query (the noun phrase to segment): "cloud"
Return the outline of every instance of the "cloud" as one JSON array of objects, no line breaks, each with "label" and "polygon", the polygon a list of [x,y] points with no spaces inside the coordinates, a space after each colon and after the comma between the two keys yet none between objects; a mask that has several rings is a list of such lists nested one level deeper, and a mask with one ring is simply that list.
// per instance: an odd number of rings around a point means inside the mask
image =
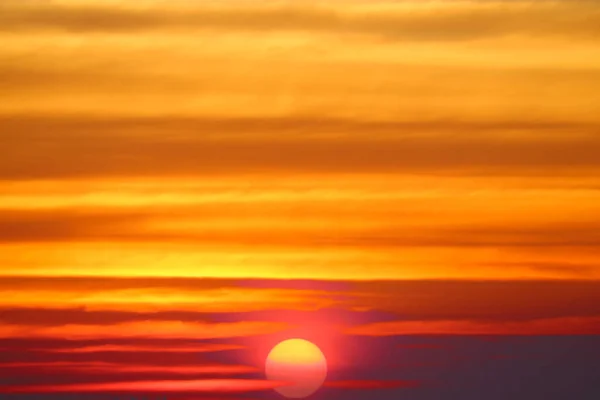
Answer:
[{"label": "cloud", "polygon": [[179,346],[171,344],[168,346],[156,346],[128,344],[103,344],[64,348],[51,348],[33,349],[35,350],[53,353],[84,354],[91,353],[121,352],[126,353],[141,353],[139,352],[152,353],[207,353],[244,349],[247,347],[237,344],[203,343],[195,345],[181,345]]},{"label": "cloud", "polygon": [[[422,123],[364,123],[339,120],[267,119],[220,121],[121,120],[8,118],[3,121],[4,128],[0,137],[6,155],[0,161],[0,180],[121,177],[213,176],[257,173],[271,175],[295,173],[429,173],[486,175],[503,174],[533,175],[550,173],[557,174],[600,169],[600,140],[593,133],[595,125],[572,125],[580,134],[541,137],[541,133],[563,128],[543,124],[498,122],[485,124],[452,122]],[[531,130],[528,134],[517,136],[508,135],[509,129]],[[239,129],[244,133],[231,136],[225,134]],[[184,129],[187,133],[174,134],[173,129]],[[332,136],[326,132],[337,131],[340,135]],[[221,136],[213,136],[210,132],[220,132]],[[455,130],[463,130],[463,134],[454,134]]]},{"label": "cloud", "polygon": [[33,373],[32,370],[51,370],[66,373],[105,374],[110,373],[111,375],[118,374],[132,373],[139,374],[147,374],[152,373],[166,375],[193,375],[197,376],[204,375],[240,375],[252,373],[259,371],[256,367],[241,365],[215,364],[189,365],[147,365],[125,364],[95,361],[81,362],[50,361],[46,362],[10,362],[0,364],[0,370],[6,369],[5,374],[13,372],[16,370],[23,370]]},{"label": "cloud", "polygon": [[388,381],[380,380],[382,381],[373,380],[369,381],[361,380],[353,380],[351,381],[326,381],[324,384],[325,387],[333,388],[359,390],[387,389],[396,388],[411,388],[420,386],[422,382],[416,381],[403,380]]},{"label": "cloud", "polygon": [[[335,330],[359,325],[402,322],[408,327],[428,329],[427,322],[452,321],[470,321],[495,325],[518,323],[565,318],[593,318],[600,316],[600,280],[495,281],[475,280],[418,280],[334,281],[323,283],[321,290],[329,285],[330,291],[309,290],[305,281],[294,286],[288,281],[258,280],[151,279],[85,278],[47,277],[43,279],[31,277],[0,278],[0,316],[5,332],[4,337],[40,336],[79,339],[98,337],[147,337],[219,338],[287,331],[293,325],[320,326]],[[253,299],[252,306],[243,306],[249,299]],[[173,348],[190,347],[187,342]],[[131,296],[141,299],[136,302],[130,300]],[[275,289],[281,281],[283,289]],[[173,293],[179,293],[180,297],[171,297]],[[36,304],[28,309],[25,304]]]},{"label": "cloud", "polygon": [[595,335],[600,334],[600,317],[593,317],[589,318],[565,318],[543,319],[526,321],[508,322],[457,321],[450,320],[442,321],[401,321],[376,323],[348,328],[345,333],[350,335],[369,336],[425,335],[429,334],[452,335]]},{"label": "cloud", "polygon": [[471,321],[495,323],[511,322],[524,322],[539,319],[555,319],[575,317],[594,318],[600,315],[600,280],[520,280],[510,281],[474,280],[439,280],[433,280],[356,282],[348,292],[355,294],[349,305],[362,306],[394,313],[410,327],[410,321],[418,323],[414,327],[419,328],[421,322],[450,320],[451,321]]},{"label": "cloud", "polygon": [[256,335],[261,335],[279,332],[289,328],[288,324],[277,322],[256,322],[246,321],[231,323],[196,323],[180,321],[139,321],[126,323],[106,325],[78,325],[72,324],[55,326],[37,327],[22,325],[0,324],[0,337],[6,338],[13,337],[42,338],[93,339],[122,338],[185,338],[208,339],[240,337]]},{"label": "cloud", "polygon": [[447,346],[443,346],[439,344],[429,343],[413,343],[411,344],[401,344],[396,347],[399,348],[403,349],[420,350],[440,350],[449,348]]},{"label": "cloud", "polygon": [[[289,220],[292,210],[284,205],[280,208],[274,207],[268,215],[261,211],[265,204],[239,205],[235,206],[224,204],[220,206],[210,205],[184,206],[175,208],[167,207],[124,209],[114,208],[105,210],[65,209],[19,210],[0,209],[0,243],[105,242],[134,243],[151,242],[216,245],[250,246],[254,248],[311,248],[315,246],[332,248],[387,249],[429,247],[478,248],[595,247],[600,245],[600,221],[591,220],[552,221],[552,216],[546,216],[547,221],[481,222],[467,221],[467,214],[463,221],[433,221],[427,214],[420,217],[417,224],[411,224],[407,229],[406,218],[394,223],[389,214],[372,215],[364,205],[351,210],[355,215],[345,219],[345,226],[342,232],[336,216],[329,216],[330,225],[325,225],[326,215],[319,217],[328,207],[332,214],[336,209],[335,204],[315,206],[313,213],[308,206],[304,212],[305,218],[299,221]],[[590,265],[531,262],[520,268],[547,273],[563,273],[577,276],[594,274]],[[368,224],[360,222],[370,215]],[[233,221],[239,216],[237,226]],[[486,266],[494,267],[494,261]]]},{"label": "cloud", "polygon": [[[507,269],[513,268],[520,269],[527,268],[537,272],[546,273],[557,273],[568,274],[574,278],[583,279],[589,278],[593,279],[597,269],[596,264],[588,264],[572,262],[553,262],[538,262],[516,263],[505,262],[505,263],[491,262],[481,267],[491,267]],[[589,240],[589,236],[585,239]]]},{"label": "cloud", "polygon": [[[83,308],[67,308],[55,304],[55,308],[45,307],[28,308],[24,307],[2,308],[0,302],[0,321],[6,324],[38,327],[66,325],[106,325],[136,322],[161,321],[180,321],[194,323],[229,323],[245,321],[253,321],[257,322],[268,321],[284,322],[292,324],[317,323],[340,325],[357,321],[366,322],[377,322],[391,319],[393,315],[375,311],[357,311],[344,308],[344,303],[352,299],[352,294],[333,295],[339,298],[339,304],[337,308],[322,308],[315,310],[296,310],[294,303],[286,308],[275,307],[271,305],[264,305],[264,310],[236,310],[212,312],[177,311],[174,304],[171,310],[152,312],[136,312],[134,306],[128,311],[87,310]],[[80,348],[73,348],[54,350],[72,353],[101,352],[115,352],[135,350],[140,351],[163,351],[163,347],[119,345],[93,345]],[[175,345],[169,347],[176,352],[215,352],[240,349],[238,345],[212,343],[206,343],[195,345]]]},{"label": "cloud", "polygon": [[[189,322],[211,322],[213,313],[186,311],[176,311],[138,312],[134,310],[126,311],[119,311],[87,310],[84,308],[49,308],[39,307],[35,308],[17,307],[0,309],[0,321],[13,324],[34,325],[41,326],[67,324],[89,325],[106,324],[116,324],[134,321],[176,321],[183,320]],[[211,349],[208,345],[206,349]]]},{"label": "cloud", "polygon": [[[226,312],[244,312],[269,309],[313,310],[340,303],[335,297],[338,293],[309,289],[245,288],[238,280],[216,279],[148,279],[94,278],[90,279],[59,277],[51,279],[54,285],[47,285],[51,281],[32,277],[2,277],[0,281],[0,294],[5,295],[1,308],[0,320],[10,320],[18,323],[31,322],[37,318],[39,323],[68,322],[83,325],[101,322],[114,323],[149,320],[168,321],[187,320],[191,322],[207,322],[211,320],[211,313]],[[23,312],[9,310],[19,307]],[[58,310],[65,310],[62,315]]]},{"label": "cloud", "polygon": [[226,379],[210,379],[208,380],[144,381],[132,382],[90,383],[66,385],[53,385],[19,386],[4,387],[0,391],[6,393],[68,393],[103,392],[169,392],[202,393],[207,392],[232,393],[258,391],[268,390],[286,385],[286,383],[272,381],[260,380]]},{"label": "cloud", "polygon": [[598,9],[590,2],[579,2],[573,5],[568,2],[539,3],[533,4],[520,1],[485,4],[473,1],[450,5],[439,3],[432,7],[423,7],[413,2],[409,7],[403,6],[377,8],[377,4],[370,8],[320,4],[316,6],[242,5],[215,7],[197,5],[184,7],[160,2],[145,8],[134,8],[125,3],[109,6],[100,6],[94,3],[77,6],[62,6],[39,3],[34,6],[25,7],[16,2],[6,2],[0,15],[0,26],[4,31],[18,32],[54,30],[83,33],[88,32],[113,33],[149,31],[167,31],[213,30],[233,32],[274,32],[289,31],[330,34],[368,35],[389,40],[438,41],[470,40],[508,35],[595,38],[600,32],[595,21],[599,15]]},{"label": "cloud", "polygon": [[[186,338],[116,337],[103,338],[97,337],[76,338],[56,337],[16,337],[0,338],[0,348],[3,353],[3,363],[8,363],[25,365],[34,364],[14,371],[18,376],[28,376],[27,368],[45,369],[46,373],[57,370],[39,365],[57,362],[65,363],[64,368],[81,366],[81,374],[93,374],[96,378],[107,377],[109,381],[114,377],[109,368],[105,371],[84,369],[91,363],[100,368],[115,364],[129,368],[128,374],[140,379],[147,377],[155,380],[158,375],[167,376],[169,371],[147,370],[137,372],[127,366],[154,366],[166,369],[171,366],[176,367],[190,367],[189,372],[195,367],[203,366],[207,367],[202,375],[206,377],[219,377],[218,368],[211,372],[209,367],[222,364],[233,365],[240,365],[239,357],[249,350],[247,346],[239,344],[221,344],[212,342],[229,341],[240,342],[250,338],[197,339],[193,337]],[[232,374],[241,375],[253,375],[253,373],[231,370]],[[176,373],[173,369],[173,377],[187,373],[185,368]],[[73,382],[65,374],[66,382]],[[249,361],[243,365],[255,365]]]}]

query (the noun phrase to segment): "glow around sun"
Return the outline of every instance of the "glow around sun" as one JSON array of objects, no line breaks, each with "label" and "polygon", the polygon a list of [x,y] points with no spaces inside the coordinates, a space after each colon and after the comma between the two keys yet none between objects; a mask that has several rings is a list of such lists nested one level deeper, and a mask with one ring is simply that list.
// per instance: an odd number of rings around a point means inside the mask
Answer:
[{"label": "glow around sun", "polygon": [[325,356],[319,348],[314,344],[306,340],[300,339],[290,339],[281,342],[274,347],[267,356],[266,363],[266,375],[269,380],[286,382],[286,385],[274,389],[286,398],[304,398],[314,393],[321,387],[325,380],[327,373],[327,364]]}]

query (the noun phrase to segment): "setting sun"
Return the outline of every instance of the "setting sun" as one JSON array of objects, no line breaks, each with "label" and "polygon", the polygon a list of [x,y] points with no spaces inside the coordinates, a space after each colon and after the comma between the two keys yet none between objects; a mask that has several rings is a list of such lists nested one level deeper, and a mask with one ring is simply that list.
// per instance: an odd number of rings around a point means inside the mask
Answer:
[{"label": "setting sun", "polygon": [[273,348],[267,357],[266,364],[266,372],[267,378],[271,380],[285,382],[286,386],[278,387],[275,390],[284,396],[290,398],[304,398],[315,392],[323,383],[326,377],[327,371],[327,366],[326,359],[319,347],[308,341],[301,339],[290,339],[279,343]]}]

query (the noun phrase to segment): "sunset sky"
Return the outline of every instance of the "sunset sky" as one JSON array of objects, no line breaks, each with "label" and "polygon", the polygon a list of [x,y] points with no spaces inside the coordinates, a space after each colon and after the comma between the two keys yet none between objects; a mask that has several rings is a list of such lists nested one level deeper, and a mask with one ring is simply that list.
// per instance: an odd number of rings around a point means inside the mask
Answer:
[{"label": "sunset sky", "polygon": [[264,359],[271,346],[288,337],[304,336],[320,346],[328,360],[329,376],[317,399],[434,399],[449,393],[461,399],[564,399],[567,392],[579,400],[600,398],[591,370],[598,371],[600,351],[600,2],[590,1],[213,0],[0,0],[0,349],[0,393],[34,393],[57,399],[69,393],[168,393],[178,400],[201,398],[277,398],[272,390],[277,384],[264,378]]}]

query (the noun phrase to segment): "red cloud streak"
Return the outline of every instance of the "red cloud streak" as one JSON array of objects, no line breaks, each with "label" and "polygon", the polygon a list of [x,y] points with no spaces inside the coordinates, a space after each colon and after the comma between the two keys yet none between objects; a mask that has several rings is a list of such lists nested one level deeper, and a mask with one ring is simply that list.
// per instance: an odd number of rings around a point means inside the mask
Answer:
[{"label": "red cloud streak", "polygon": [[194,366],[176,366],[140,365],[120,364],[101,362],[35,362],[33,363],[10,363],[0,364],[0,370],[4,368],[48,368],[82,372],[103,372],[126,373],[130,372],[141,373],[151,373],[155,372],[196,375],[201,374],[241,374],[255,372],[259,369],[255,367],[242,365],[214,364],[210,364]]},{"label": "red cloud streak", "polygon": [[59,353],[84,353],[107,352],[158,352],[185,353],[208,352],[215,352],[231,350],[237,350],[244,349],[246,346],[230,344],[219,344],[207,343],[196,346],[169,346],[168,348],[152,346],[130,345],[122,345],[112,344],[91,346],[87,346],[76,348],[42,349],[46,352]]},{"label": "red cloud streak", "polygon": [[287,385],[287,383],[274,381],[262,380],[228,379],[208,379],[206,380],[193,380],[183,381],[179,380],[122,382],[61,385],[22,386],[4,387],[0,391],[6,393],[56,393],[79,392],[219,392],[228,393],[258,391],[268,390]]}]

